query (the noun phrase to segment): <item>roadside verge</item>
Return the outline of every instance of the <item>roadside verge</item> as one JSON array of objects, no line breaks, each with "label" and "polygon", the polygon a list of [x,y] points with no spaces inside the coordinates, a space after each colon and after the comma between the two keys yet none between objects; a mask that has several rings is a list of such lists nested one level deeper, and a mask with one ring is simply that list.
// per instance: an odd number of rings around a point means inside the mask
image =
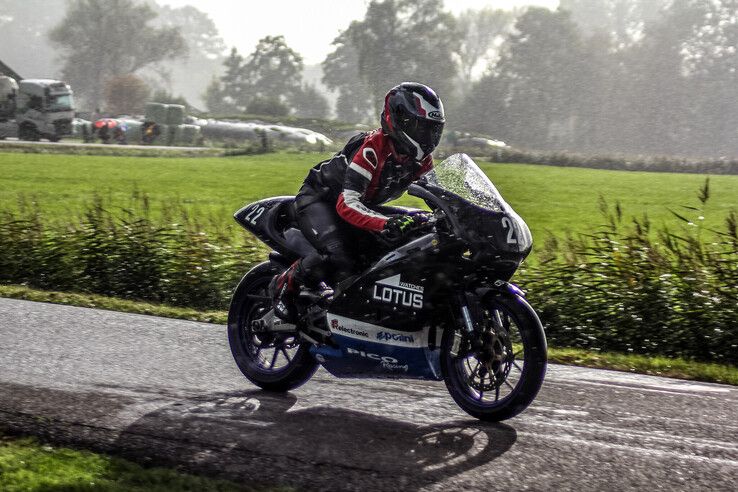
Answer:
[{"label": "roadside verge", "polygon": [[[570,365],[614,370],[682,379],[738,385],[738,368],[726,365],[698,362],[680,358],[588,351],[582,349],[549,347],[549,362]],[[226,324],[228,314],[224,311],[198,311],[193,309],[127,300],[97,295],[38,290],[16,285],[0,285],[0,297],[116,311],[219,324]]]}]

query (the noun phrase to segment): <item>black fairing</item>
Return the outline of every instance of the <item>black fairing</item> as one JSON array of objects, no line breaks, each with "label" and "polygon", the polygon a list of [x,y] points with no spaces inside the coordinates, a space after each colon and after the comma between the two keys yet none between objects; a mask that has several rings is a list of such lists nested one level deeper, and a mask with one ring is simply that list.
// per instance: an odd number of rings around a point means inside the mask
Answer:
[{"label": "black fairing", "polygon": [[234,214],[235,220],[242,226],[268,245],[285,257],[287,261],[291,262],[307,255],[313,248],[296,225],[293,196],[282,196],[269,198],[252,203],[243,207]]},{"label": "black fairing", "polygon": [[[428,308],[437,291],[449,287],[449,265],[439,261],[436,234],[427,234],[388,253],[363,274],[340,285],[338,296],[329,309],[332,313],[402,331],[417,331],[430,322],[424,318],[429,314]],[[394,297],[382,299],[382,292],[394,292]],[[394,286],[389,285],[395,277],[398,285]]]}]

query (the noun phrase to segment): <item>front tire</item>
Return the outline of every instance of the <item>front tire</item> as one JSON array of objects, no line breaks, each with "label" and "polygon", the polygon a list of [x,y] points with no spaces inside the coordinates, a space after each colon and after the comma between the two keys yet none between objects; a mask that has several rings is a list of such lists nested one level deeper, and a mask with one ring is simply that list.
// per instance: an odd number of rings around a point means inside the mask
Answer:
[{"label": "front tire", "polygon": [[248,380],[265,390],[280,392],[289,391],[300,386],[309,380],[318,368],[318,363],[309,352],[310,344],[300,342],[297,333],[278,333],[256,332],[251,322],[263,316],[272,309],[272,302],[268,290],[269,283],[280,270],[268,261],[255,267],[243,277],[233,296],[229,310],[228,325],[229,344],[237,366]]},{"label": "front tire", "polygon": [[463,327],[445,330],[442,342],[441,365],[447,389],[457,404],[468,414],[485,421],[501,421],[514,417],[527,408],[536,396],[544,380],[547,364],[547,346],[543,327],[535,312],[521,296],[491,295],[482,300],[483,319],[478,321],[484,332],[479,338],[485,342],[482,347],[471,348],[465,338],[457,357],[451,353],[457,333],[464,333]]}]

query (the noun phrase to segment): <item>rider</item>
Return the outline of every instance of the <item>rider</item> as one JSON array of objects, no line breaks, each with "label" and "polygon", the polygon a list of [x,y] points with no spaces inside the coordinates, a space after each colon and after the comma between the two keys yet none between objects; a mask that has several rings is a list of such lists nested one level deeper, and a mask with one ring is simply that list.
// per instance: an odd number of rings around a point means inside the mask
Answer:
[{"label": "rider", "polygon": [[393,88],[386,94],[381,119],[381,128],[354,136],[339,153],[312,168],[295,199],[295,208],[300,229],[316,251],[295,263],[272,282],[271,287],[276,314],[285,319],[293,319],[291,296],[305,291],[326,302],[331,300],[334,292],[325,281],[337,282],[351,275],[354,266],[352,248],[357,230],[381,232],[386,231],[396,236],[411,229],[413,225],[427,221],[429,217],[426,212],[408,210],[397,207],[382,207],[381,204],[397,198],[416,180],[432,169],[433,163],[431,153],[439,143],[445,122],[443,106],[439,98],[431,88],[419,83],[405,82]]}]

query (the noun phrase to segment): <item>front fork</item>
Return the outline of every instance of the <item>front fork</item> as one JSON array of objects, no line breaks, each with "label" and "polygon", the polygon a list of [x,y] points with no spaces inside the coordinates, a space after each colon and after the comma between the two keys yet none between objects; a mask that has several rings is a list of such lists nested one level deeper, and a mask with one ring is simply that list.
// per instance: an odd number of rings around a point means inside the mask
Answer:
[{"label": "front fork", "polygon": [[[492,325],[483,323],[484,315],[481,297],[475,293],[464,292],[456,295],[457,312],[461,314],[460,330],[455,330],[450,353],[455,357],[471,352],[482,354],[489,359],[498,360],[502,354],[497,352],[506,352],[502,347],[509,345],[508,335],[496,310],[489,321]],[[490,291],[482,291],[483,295]]]},{"label": "front fork", "polygon": [[457,312],[461,312],[461,330],[454,330],[454,337],[450,352],[453,357],[457,357],[473,348],[474,342],[479,339],[478,332],[474,319],[473,312],[477,309],[470,309],[470,303],[473,307],[479,301],[474,299],[467,293],[461,293],[456,295],[456,304]]}]

